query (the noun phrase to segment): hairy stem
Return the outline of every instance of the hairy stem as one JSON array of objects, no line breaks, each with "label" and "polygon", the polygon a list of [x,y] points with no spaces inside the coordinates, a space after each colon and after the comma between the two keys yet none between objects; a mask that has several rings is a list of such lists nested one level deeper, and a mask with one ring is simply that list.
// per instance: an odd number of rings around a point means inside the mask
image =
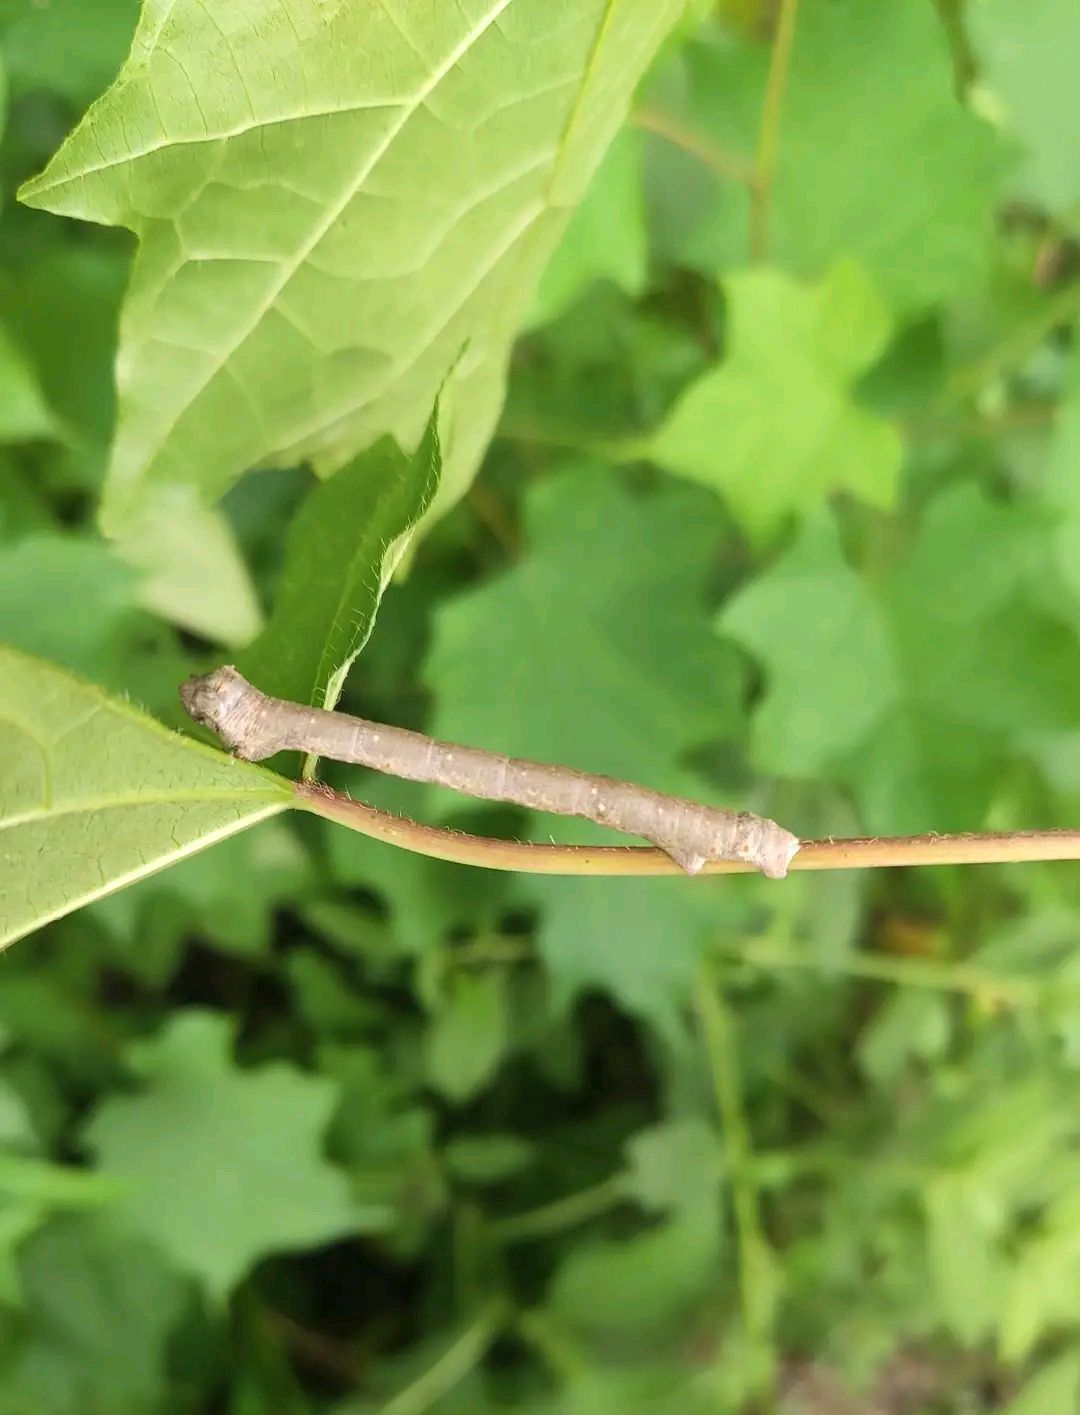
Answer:
[{"label": "hairy stem", "polygon": [[382,1407],[382,1415],[421,1415],[444,1397],[479,1364],[506,1317],[504,1305],[496,1300],[488,1305],[473,1322],[450,1344],[436,1361]]},{"label": "hairy stem", "polygon": [[[426,825],[366,805],[320,784],[304,783],[296,787],[297,805],[367,836],[440,860],[486,868],[547,875],[648,876],[680,874],[681,870],[663,851],[643,847],[558,845],[494,839]],[[822,870],[1080,860],[1080,830],[1037,831],[803,840],[789,870]],[[702,875],[749,873],[755,867],[745,862],[715,860],[705,864]]]}]

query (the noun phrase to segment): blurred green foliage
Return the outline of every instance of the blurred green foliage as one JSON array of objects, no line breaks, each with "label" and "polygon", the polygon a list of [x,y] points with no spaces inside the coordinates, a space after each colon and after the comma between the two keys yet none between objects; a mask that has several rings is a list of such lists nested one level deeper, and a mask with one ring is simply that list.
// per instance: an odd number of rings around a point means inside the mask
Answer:
[{"label": "blurred green foliage", "polygon": [[[787,1415],[1076,1415],[1080,1396],[1080,873],[1068,865],[704,881],[507,878],[407,855],[311,819],[276,818],[42,928],[4,953],[0,974],[0,1415],[360,1415],[364,1412],[783,1412]],[[1070,0],[802,0],[783,100],[765,104],[777,6],[764,0],[693,4],[656,59],[536,293],[515,351],[503,417],[474,488],[417,543],[344,690],[347,708],[491,748],[545,757],[775,814],[804,836],[1066,825],[1080,810],[1080,29]],[[226,766],[71,688],[47,658],[179,725],[175,684],[261,642],[289,644],[278,614],[312,555],[346,657],[367,631],[376,587],[341,571],[363,466],[318,490],[298,467],[246,477],[214,508],[178,501],[169,520],[110,543],[94,529],[114,421],[113,360],[132,241],[18,205],[14,198],[122,64],[138,16],[133,0],[1,0],[0,49],[8,89],[0,228],[0,621],[1,797],[10,817],[46,734],[63,743],[59,800],[138,791],[178,761],[198,760],[209,793],[191,837],[278,809],[275,788],[253,768],[246,807],[224,800]],[[171,807],[85,835],[54,833],[0,851],[0,897],[44,918],[61,870],[91,895],[112,852],[184,853]],[[490,834],[586,841],[588,828],[466,803],[429,789],[328,769],[329,778],[376,805]],[[49,711],[78,692],[103,745],[90,752]],[[767,193],[756,173],[763,122],[776,124],[778,161]]]}]

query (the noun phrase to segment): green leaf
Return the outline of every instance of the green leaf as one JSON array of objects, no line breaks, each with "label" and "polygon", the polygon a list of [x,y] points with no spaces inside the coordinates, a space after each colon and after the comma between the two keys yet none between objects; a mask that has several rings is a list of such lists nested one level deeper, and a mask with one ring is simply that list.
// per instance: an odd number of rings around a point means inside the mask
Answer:
[{"label": "green leaf", "polygon": [[446,1162],[453,1175],[462,1182],[479,1185],[497,1184],[529,1168],[536,1160],[537,1146],[514,1134],[489,1133],[475,1136],[462,1135],[448,1143],[444,1152]]},{"label": "green leaf", "polygon": [[628,1171],[625,1190],[645,1208],[660,1212],[690,1208],[698,1204],[706,1204],[715,1193],[723,1170],[723,1155],[716,1131],[699,1117],[687,1116],[671,1120],[637,1133],[627,1145]]},{"label": "green leaf", "polygon": [[134,531],[119,542],[118,554],[143,573],[138,598],[144,607],[169,622],[216,643],[234,647],[248,644],[262,627],[262,614],[252,581],[229,523],[219,509],[205,507],[187,493],[161,499],[140,518]]},{"label": "green leaf", "polygon": [[138,15],[138,0],[94,0],[92,7],[81,0],[51,0],[42,5],[33,0],[2,0],[0,7],[0,44],[15,95],[44,88],[60,94],[81,111],[115,76],[129,46]]},{"label": "green leaf", "polygon": [[717,1282],[720,1228],[715,1204],[686,1211],[648,1231],[620,1242],[599,1242],[575,1248],[555,1275],[546,1310],[578,1333],[613,1338],[641,1340],[686,1329],[686,1322],[693,1305]]},{"label": "green leaf", "polygon": [[1080,1403],[1080,1353],[1073,1351],[1058,1357],[1027,1381],[1021,1392],[1002,1409],[1001,1415],[1047,1415],[1047,1412],[1074,1410]]},{"label": "green leaf", "polygon": [[633,297],[642,294],[647,276],[647,248],[641,172],[642,159],[640,137],[632,128],[625,128],[616,135],[541,278],[528,322],[535,324],[547,323],[565,311],[594,280],[609,279]]},{"label": "green leaf", "polygon": [[[528,552],[507,573],[440,606],[425,677],[436,692],[434,735],[544,761],[559,762],[706,799],[711,789],[681,761],[696,746],[734,734],[739,720],[733,704],[743,675],[735,658],[713,636],[703,601],[704,584],[718,538],[718,509],[706,493],[670,482],[645,495],[632,495],[623,482],[587,465],[546,480],[529,491],[525,511]],[[520,895],[545,906],[538,941],[561,1004],[589,985],[607,986],[631,1009],[682,1035],[678,1013],[707,935],[710,894],[683,881],[532,878],[518,885]],[[583,822],[536,815],[529,831],[537,837],[575,841],[614,840],[612,833]]]},{"label": "green leaf", "polygon": [[345,1234],[380,1230],[388,1221],[388,1211],[352,1202],[344,1175],[322,1158],[322,1139],[336,1104],[337,1087],[328,1080],[306,1076],[281,1062],[244,1072],[232,1061],[229,1021],[211,1013],[186,1012],[174,1016],[156,1039],[138,1048],[135,1061],[148,1089],[139,1096],[109,1098],[97,1111],[85,1132],[103,1167],[128,1181],[130,1188],[113,1209],[119,1222],[159,1244],[179,1269],[197,1275],[217,1298],[223,1298],[261,1256],[321,1245]]},{"label": "green leaf", "polygon": [[55,438],[58,434],[58,424],[47,404],[34,375],[21,351],[4,328],[0,325],[0,442],[16,442],[47,438]]},{"label": "green leaf", "polygon": [[990,88],[994,111],[1021,140],[1027,151],[1027,160],[1016,177],[1019,193],[1054,212],[1064,213],[1074,225],[1080,218],[1080,160],[1075,143],[1063,140],[1063,135],[1080,130],[1080,95],[1076,82],[1076,59],[1080,51],[1080,11],[1066,0],[1029,0],[1020,8],[1006,0],[980,0],[966,7],[965,18],[980,67],[980,83]]},{"label": "green leaf", "polygon": [[1075,1189],[1070,1189],[1044,1216],[1038,1230],[1023,1242],[1002,1307],[1000,1340],[1003,1359],[1009,1362],[1020,1362],[1029,1356],[1038,1342],[1055,1328],[1073,1323],[1080,1301],[1080,1206]]},{"label": "green leaf", "polygon": [[[985,271],[1000,180],[1006,169],[1005,147],[990,127],[965,111],[957,100],[948,43],[932,5],[901,0],[836,0],[800,7],[785,97],[769,227],[771,259],[799,274],[816,274],[844,255],[855,256],[895,309],[921,309],[971,287]],[[685,48],[686,117],[717,148],[753,170],[770,50],[768,44],[707,38]],[[678,232],[680,246],[713,268],[720,250],[726,263],[743,261],[748,248],[749,196],[745,188],[721,182],[713,211]]]},{"label": "green leaf", "polygon": [[38,654],[75,671],[98,677],[136,614],[137,576],[107,545],[89,538],[46,533],[30,536],[9,547],[0,548],[0,581],[6,588],[0,603],[0,640],[27,653]]},{"label": "green leaf", "polygon": [[211,21],[201,0],[149,0],[121,75],[40,176],[23,187],[24,200],[58,213],[133,228],[141,240],[119,354],[120,423],[103,514],[108,530],[118,533],[155,487],[184,482],[215,498],[251,465],[307,459],[333,470],[387,432],[406,448],[416,444],[437,391],[465,343],[469,348],[448,386],[447,496],[461,494],[482,452],[502,399],[508,349],[538,276],[623,115],[634,84],[681,7],[680,0],[473,0],[463,5],[318,7],[299,16],[290,0],[255,0],[225,26]]},{"label": "green leaf", "polygon": [[[660,790],[692,790],[701,785],[679,759],[691,748],[734,733],[740,674],[736,658],[711,635],[703,590],[719,537],[720,519],[712,499],[698,490],[670,483],[640,496],[600,467],[581,465],[535,485],[525,502],[526,554],[506,573],[441,605],[436,614],[433,643],[423,676],[437,693],[432,733],[442,738],[636,780]],[[588,832],[586,823],[573,823],[574,832]],[[543,816],[544,831],[558,824]]]},{"label": "green leaf", "polygon": [[947,1329],[966,1345],[973,1346],[990,1335],[1001,1300],[1007,1269],[1000,1247],[1001,1210],[996,1195],[974,1175],[947,1173],[934,1177],[922,1190],[927,1222],[929,1261],[942,1319]]},{"label": "green leaf", "polygon": [[191,1300],[189,1288],[146,1242],[125,1240],[105,1227],[69,1218],[50,1225],[27,1242],[21,1256],[21,1280],[26,1296],[26,1320],[21,1333],[0,1359],[0,1413],[14,1415],[31,1410],[60,1415],[163,1410],[176,1389],[167,1367],[168,1343]]},{"label": "green leaf", "polygon": [[31,360],[49,406],[73,436],[71,445],[65,448],[66,465],[79,474],[78,483],[96,490],[103,468],[106,445],[112,434],[115,409],[113,371],[120,304],[129,273],[129,260],[113,239],[63,244],[34,248],[33,257],[0,292],[4,319]]},{"label": "green leaf", "polygon": [[1080,346],[1074,352],[1067,370],[1064,394],[1058,413],[1043,486],[1043,498],[1058,520],[1053,549],[1053,563],[1072,595],[1076,605],[1080,608]]},{"label": "green leaf", "polygon": [[290,797],[288,785],[259,768],[234,760],[170,733],[150,719],[62,671],[9,648],[0,648],[0,832],[3,836],[5,867],[0,885],[0,942],[6,943],[83,904],[165,866],[287,807]]},{"label": "green leaf", "polygon": [[418,449],[409,456],[386,437],[309,494],[290,529],[274,612],[265,630],[239,660],[239,669],[265,692],[286,699],[334,709],[349,669],[371,635],[381,597],[408,543],[409,535],[435,495],[441,470],[437,405]]},{"label": "green leaf", "polygon": [[460,970],[452,976],[447,996],[440,1001],[427,1041],[426,1068],[430,1084],[449,1099],[460,1104],[477,1092],[495,1073],[509,1041],[505,974],[495,968],[475,973]]},{"label": "green leaf", "polygon": [[726,279],[729,325],[727,358],[691,386],[647,446],[648,455],[667,468],[720,490],[738,519],[757,538],[776,531],[790,512],[810,510],[832,490],[847,489],[879,507],[893,504],[902,457],[901,437],[891,424],[857,406],[851,392],[857,377],[883,352],[891,327],[890,315],[857,265],[848,261],[837,264],[816,286],[804,287],[776,269],[747,270]]},{"label": "green leaf", "polygon": [[910,554],[876,590],[846,567],[833,525],[824,519],[808,526],[785,555],[735,597],[719,617],[719,627],[754,651],[766,669],[767,687],[752,728],[752,755],[763,770],[791,776],[827,775],[851,784],[859,798],[864,824],[880,832],[967,829],[980,827],[1004,762],[1024,750],[1029,735],[1080,723],[1080,668],[1074,632],[1040,606],[1036,588],[1043,577],[1051,533],[1045,517],[1030,507],[997,505],[967,484],[943,492],[930,506]]},{"label": "green leaf", "polygon": [[[547,879],[536,877],[520,882],[520,894],[541,907],[536,945],[550,976],[554,1005],[565,1008],[579,995],[598,987],[612,994],[629,1014],[650,1022],[673,1048],[687,1045],[686,1004],[700,970],[700,961],[717,929],[715,894],[686,879],[613,879],[582,877]],[[546,834],[574,838],[574,827],[568,826]]]}]

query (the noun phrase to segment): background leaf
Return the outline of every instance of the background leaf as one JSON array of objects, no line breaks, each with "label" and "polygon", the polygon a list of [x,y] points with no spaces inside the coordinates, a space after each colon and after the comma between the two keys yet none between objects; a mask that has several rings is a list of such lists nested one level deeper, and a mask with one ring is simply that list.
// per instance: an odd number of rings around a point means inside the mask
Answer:
[{"label": "background leaf", "polygon": [[[931,6],[886,0],[869,9],[858,0],[819,3],[801,8],[784,105],[784,130],[773,193],[771,254],[798,274],[818,274],[844,252],[856,258],[896,308],[917,310],[974,285],[987,266],[994,196],[1009,160],[1008,150],[989,126],[955,104],[948,42]],[[769,53],[766,44],[730,44],[723,36],[708,34],[684,50],[686,115],[718,148],[751,166]],[[746,248],[749,205],[745,191],[722,190],[707,219],[698,208],[697,221],[682,228],[677,249],[695,260],[706,250],[740,260]]]},{"label": "background leaf", "polygon": [[[755,537],[774,532],[791,510],[808,511],[831,490],[845,489],[885,508],[894,502],[902,452],[899,436],[885,421],[858,407],[850,395],[851,385],[884,348],[889,332],[889,314],[858,267],[849,263],[835,266],[815,289],[804,289],[776,271],[746,271],[727,279],[729,345],[724,362],[691,385],[646,449],[664,467],[720,490],[739,519]],[[785,408],[783,419],[771,415],[779,404]]]},{"label": "background leaf", "polygon": [[[0,992],[0,1412],[7,1415],[371,1413],[394,1401],[456,1415],[683,1415],[775,1409],[789,1415],[1059,1415],[1075,1405],[1080,1164],[1080,876],[1070,863],[686,881],[516,877],[417,857],[286,809],[286,785],[157,728],[61,665],[179,725],[178,682],[252,650],[257,608],[277,604],[275,663],[315,666],[331,623],[344,658],[365,638],[385,553],[361,484],[417,447],[446,368],[460,355],[443,407],[451,476],[383,601],[340,704],[369,718],[592,767],[773,815],[814,838],[875,829],[1074,826],[1080,812],[1077,352],[1080,266],[1069,186],[1073,4],[984,0],[800,0],[787,83],[765,93],[779,10],[771,1],[511,0],[408,121],[325,244],[201,396],[200,380],[281,267],[208,257],[272,255],[325,211],[396,118],[384,109],[311,114],[382,91],[405,97],[487,11],[478,3],[145,5],[135,64],[80,126],[81,108],[110,80],[139,16],[130,0],[0,0],[0,53],[12,79],[0,152],[0,318],[34,407],[0,448],[0,636],[58,666],[0,654],[0,699],[29,685],[0,791],[42,797],[29,730],[51,740],[54,798],[116,782],[102,832],[65,813],[0,831],[0,889],[33,937],[4,953]],[[16,202],[72,129],[88,163],[121,161],[56,193],[144,227],[120,355],[124,465],[144,457],[176,414],[176,440],[132,491],[129,536],[106,551],[94,530],[114,426],[117,324],[136,241]],[[328,780],[385,809],[510,838],[599,839],[601,833],[323,762]],[[186,790],[209,771],[211,800],[148,808],[155,782]],[[219,489],[252,462],[280,460],[204,506],[203,455]],[[412,349],[422,330],[432,350],[399,380],[374,361]],[[182,861],[70,913],[69,904],[180,854]],[[459,498],[496,416],[506,368],[509,395],[478,480]],[[293,598],[313,611],[294,640],[281,611]],[[654,458],[653,443],[683,422],[678,457]],[[288,553],[316,507],[314,547]],[[302,447],[314,416],[345,418]],[[350,575],[358,622],[335,610]],[[773,182],[758,156],[778,141]]]},{"label": "background leaf", "polygon": [[331,1117],[336,1089],[325,1080],[306,1078],[281,1066],[248,1074],[238,1071],[229,1058],[229,1024],[213,1015],[192,1012],[176,1018],[161,1036],[140,1048],[136,1065],[149,1086],[145,1095],[113,1099],[93,1117],[86,1134],[106,1170],[123,1177],[131,1187],[116,1208],[117,1218],[134,1232],[154,1237],[178,1267],[198,1276],[219,1299],[263,1252],[307,1246],[361,1230],[381,1227],[386,1214],[351,1202],[344,1178],[320,1156],[321,1138]]},{"label": "background leaf", "polygon": [[1080,19],[1072,9],[1053,0],[1035,0],[1021,12],[1002,0],[982,0],[970,8],[971,37],[981,66],[982,82],[990,89],[1008,128],[1022,140],[1028,157],[1016,181],[1024,195],[1066,216],[1073,224],[1080,219],[1080,163],[1068,143],[1062,143],[1061,135],[1080,122],[1080,109],[1070,60],[1080,46]]}]

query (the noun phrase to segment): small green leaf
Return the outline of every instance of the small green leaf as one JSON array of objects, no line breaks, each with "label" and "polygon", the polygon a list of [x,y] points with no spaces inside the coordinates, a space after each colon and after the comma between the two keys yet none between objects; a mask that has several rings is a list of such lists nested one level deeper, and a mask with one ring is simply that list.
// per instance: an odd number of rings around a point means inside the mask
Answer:
[{"label": "small green leaf", "polygon": [[289,806],[290,787],[269,773],[174,735],[128,706],[56,668],[0,646],[0,836],[3,840],[5,866],[0,882],[0,943],[6,943],[85,903],[159,869]]},{"label": "small green leaf", "polygon": [[455,1177],[463,1182],[481,1185],[499,1183],[518,1174],[536,1162],[538,1146],[516,1135],[499,1133],[490,1133],[476,1136],[463,1135],[450,1141],[443,1154],[448,1167]]},{"label": "small green leaf", "polygon": [[848,489],[874,505],[889,506],[894,500],[902,456],[901,437],[891,424],[858,406],[851,392],[856,378],[883,352],[891,327],[890,315],[857,265],[847,260],[835,266],[816,286],[804,286],[775,269],[749,270],[728,277],[728,354],[722,363],[693,383],[648,445],[648,454],[664,467],[720,490],[742,524],[757,538],[776,532],[790,512],[805,512],[820,503],[831,490]]},{"label": "small green leaf", "polygon": [[435,496],[441,469],[436,406],[419,447],[414,454],[405,454],[387,437],[311,492],[290,528],[285,561],[273,615],[264,632],[239,659],[239,669],[265,692],[287,699],[333,709],[348,671],[372,632],[380,598],[407,544],[407,537]]},{"label": "small green leaf", "polygon": [[1072,1323],[1080,1303],[1080,1200],[1071,1186],[1042,1218],[1039,1228],[1020,1244],[1015,1267],[1001,1306],[1000,1340],[1003,1359],[1009,1362],[1019,1362],[1027,1358],[1040,1340],[1055,1328]]},{"label": "small green leaf", "polygon": [[158,486],[184,483],[214,500],[251,466],[313,460],[320,470],[335,470],[387,433],[407,448],[416,445],[435,395],[465,343],[469,350],[448,385],[447,497],[459,495],[473,474],[501,405],[509,348],[544,265],[625,112],[635,83],[683,6],[674,0],[467,0],[461,4],[296,6],[292,0],[253,0],[222,25],[200,0],[148,0],[122,73],[40,175],[23,187],[24,201],[69,216],[132,228],[141,239],[118,357],[120,420],[103,511],[109,533],[120,533]]},{"label": "small green leaf", "polygon": [[949,1331],[967,1345],[974,1345],[989,1335],[1001,1303],[1007,1267],[1000,1245],[1001,1208],[996,1195],[975,1176],[946,1172],[931,1179],[922,1191],[927,1223],[929,1264],[942,1320]]},{"label": "small green leaf", "polygon": [[86,1133],[104,1168],[128,1181],[129,1188],[113,1208],[119,1222],[163,1247],[178,1269],[198,1276],[219,1299],[264,1255],[316,1246],[348,1233],[380,1230],[389,1220],[388,1210],[353,1203],[344,1175],[322,1157],[323,1136],[335,1107],[338,1088],[328,1080],[306,1076],[280,1062],[251,1072],[238,1069],[231,1057],[230,1025],[226,1019],[209,1013],[178,1013],[155,1039],[139,1048],[135,1059],[148,1087],[142,1095],[109,1099],[97,1110]]},{"label": "small green leaf", "polygon": [[715,1196],[724,1167],[723,1153],[716,1131],[699,1117],[687,1116],[670,1120],[636,1134],[627,1145],[628,1170],[625,1190],[644,1208],[660,1212],[682,1209],[708,1203],[710,1196]]},{"label": "small green leaf", "polygon": [[508,1017],[505,974],[500,970],[493,969],[479,973],[459,972],[452,977],[447,997],[440,1002],[428,1039],[427,1054],[427,1074],[431,1084],[452,1101],[460,1103],[468,1099],[489,1080],[497,1068],[508,1043]]},{"label": "small green leaf", "polygon": [[717,1206],[712,1204],[687,1210],[641,1234],[624,1240],[579,1245],[572,1250],[553,1280],[547,1306],[549,1313],[578,1333],[602,1337],[643,1340],[685,1329],[693,1306],[722,1279],[718,1261],[721,1234]]}]

